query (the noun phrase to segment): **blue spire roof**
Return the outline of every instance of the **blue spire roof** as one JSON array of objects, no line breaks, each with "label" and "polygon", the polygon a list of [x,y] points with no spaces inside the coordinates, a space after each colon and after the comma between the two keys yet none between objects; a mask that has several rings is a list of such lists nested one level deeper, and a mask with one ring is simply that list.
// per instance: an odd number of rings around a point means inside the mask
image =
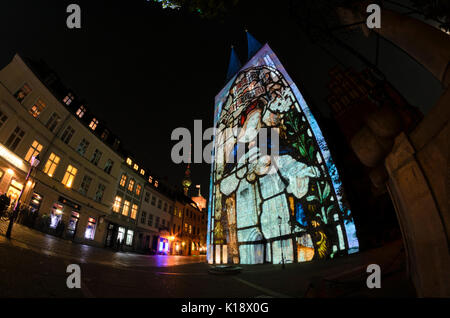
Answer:
[{"label": "blue spire roof", "polygon": [[248,60],[250,60],[253,56],[262,46],[262,44],[257,40],[246,30],[248,47]]},{"label": "blue spire roof", "polygon": [[231,52],[228,69],[227,74],[227,81],[233,77],[239,70],[241,68],[241,64],[235,50],[233,46],[231,48]]}]

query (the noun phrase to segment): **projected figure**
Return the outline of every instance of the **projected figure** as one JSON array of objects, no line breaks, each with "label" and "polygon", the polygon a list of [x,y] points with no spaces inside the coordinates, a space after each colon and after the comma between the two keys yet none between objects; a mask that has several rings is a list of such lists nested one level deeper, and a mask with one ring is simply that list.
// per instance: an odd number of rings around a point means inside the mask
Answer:
[{"label": "projected figure", "polygon": [[[209,251],[208,262],[254,264],[268,262],[274,263],[307,261],[312,259],[333,256],[337,251],[357,248],[353,222],[348,210],[341,204],[341,192],[335,188],[341,184],[336,181],[337,173],[329,155],[325,158],[322,152],[328,151],[321,135],[317,139],[308,118],[312,116],[304,112],[287,80],[273,65],[263,65],[261,56],[254,65],[243,69],[235,78],[228,90],[222,97],[222,102],[216,122],[217,129],[214,168],[212,179],[213,198],[210,209],[211,219],[209,244],[215,245],[214,258]],[[275,128],[279,134],[279,154],[271,155],[271,134],[260,135],[262,128]],[[260,149],[269,147],[267,152]]]}]

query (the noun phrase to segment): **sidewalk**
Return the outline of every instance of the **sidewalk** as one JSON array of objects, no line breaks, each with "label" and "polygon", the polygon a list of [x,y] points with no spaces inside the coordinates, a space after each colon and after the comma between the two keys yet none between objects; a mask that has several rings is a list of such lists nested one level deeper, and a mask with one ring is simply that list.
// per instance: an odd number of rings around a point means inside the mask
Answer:
[{"label": "sidewalk", "polygon": [[173,256],[156,256],[146,255],[129,252],[121,252],[110,249],[91,246],[66,240],[34,230],[19,224],[14,224],[10,241],[5,236],[8,225],[8,222],[4,222],[0,221],[0,244],[11,244],[16,247],[25,248],[48,256],[52,256],[71,260],[81,264],[86,263],[93,263],[110,266],[123,267],[147,267],[151,266],[156,267],[174,266],[189,263],[196,263],[205,261],[205,257]]}]

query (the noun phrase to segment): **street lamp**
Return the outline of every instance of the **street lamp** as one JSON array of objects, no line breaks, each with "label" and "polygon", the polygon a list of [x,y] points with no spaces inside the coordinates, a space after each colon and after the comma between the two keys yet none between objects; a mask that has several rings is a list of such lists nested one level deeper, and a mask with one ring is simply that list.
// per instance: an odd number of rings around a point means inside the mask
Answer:
[{"label": "street lamp", "polygon": [[281,248],[282,264],[282,269],[285,269],[284,255],[283,250],[283,242],[281,238],[282,235],[281,228],[282,219],[279,215],[278,217],[278,222],[280,234],[280,242]]},{"label": "street lamp", "polygon": [[[18,206],[19,208],[20,200],[25,189],[25,187],[23,187],[16,202],[11,217],[10,215],[10,220],[6,234],[6,237],[9,239],[11,237],[11,233],[14,221],[16,217]],[[27,175],[25,180],[25,184],[27,183],[30,177],[32,170],[38,166],[40,162],[39,155],[31,157],[31,161],[30,164],[30,168]]]}]

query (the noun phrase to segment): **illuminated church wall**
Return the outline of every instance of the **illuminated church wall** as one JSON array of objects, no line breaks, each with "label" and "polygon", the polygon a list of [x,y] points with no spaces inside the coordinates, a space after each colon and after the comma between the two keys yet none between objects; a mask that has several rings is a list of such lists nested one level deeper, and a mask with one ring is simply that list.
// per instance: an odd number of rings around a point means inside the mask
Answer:
[{"label": "illuminated church wall", "polygon": [[[280,264],[283,258],[286,263],[333,257],[338,251],[357,252],[358,246],[354,224],[350,211],[343,202],[343,191],[340,179],[321,131],[300,92],[287,73],[267,43],[225,86],[215,99],[215,144],[211,174],[208,229],[208,263],[256,264],[266,262]],[[254,145],[260,136],[261,128],[276,129],[279,135],[278,155],[270,155],[271,133],[267,133],[266,142],[270,146],[266,154]]]}]

